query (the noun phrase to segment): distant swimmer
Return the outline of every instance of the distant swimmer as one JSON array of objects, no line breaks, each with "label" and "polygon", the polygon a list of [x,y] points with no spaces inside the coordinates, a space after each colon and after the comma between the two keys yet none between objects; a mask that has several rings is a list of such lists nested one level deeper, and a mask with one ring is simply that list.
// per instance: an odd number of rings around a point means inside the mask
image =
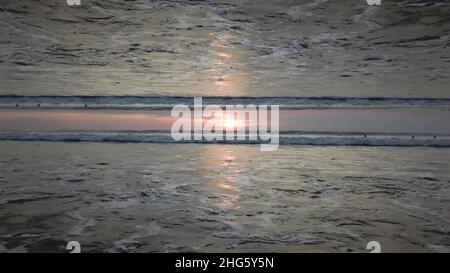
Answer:
[{"label": "distant swimmer", "polygon": [[432,137],[435,139],[438,137],[436,135]]},{"label": "distant swimmer", "polygon": [[416,137],[413,135],[410,137],[413,139]]},{"label": "distant swimmer", "polygon": [[87,104],[85,104],[85,108],[88,108]]},{"label": "distant swimmer", "polygon": [[20,106],[18,104],[14,105],[16,106],[16,108]]},{"label": "distant swimmer", "polygon": [[364,134],[364,138],[367,138],[367,134]]},{"label": "distant swimmer", "polygon": [[40,104],[37,104],[37,107],[40,108]]}]

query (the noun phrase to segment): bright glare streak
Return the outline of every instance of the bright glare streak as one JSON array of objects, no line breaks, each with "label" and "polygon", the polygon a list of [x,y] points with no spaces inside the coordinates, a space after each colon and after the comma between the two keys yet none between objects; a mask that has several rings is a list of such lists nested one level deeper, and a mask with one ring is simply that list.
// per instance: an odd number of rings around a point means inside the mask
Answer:
[{"label": "bright glare streak", "polygon": [[217,129],[217,127],[221,127],[224,129],[230,129],[237,128],[235,129],[245,128],[246,124],[245,120],[241,120],[236,118],[235,116],[235,112],[228,112],[230,113],[222,112],[218,112],[213,114],[215,115],[211,118],[213,119]]}]

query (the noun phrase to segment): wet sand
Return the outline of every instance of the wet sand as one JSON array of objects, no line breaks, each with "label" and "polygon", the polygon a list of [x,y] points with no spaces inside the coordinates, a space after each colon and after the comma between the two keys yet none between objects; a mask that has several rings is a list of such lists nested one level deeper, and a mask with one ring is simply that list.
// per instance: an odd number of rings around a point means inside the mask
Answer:
[{"label": "wet sand", "polygon": [[450,149],[377,147],[331,147],[283,146],[271,153],[260,153],[258,146],[237,145],[199,145],[64,143],[34,142],[0,142],[0,252],[63,252],[67,241],[78,240],[84,252],[175,252],[179,251],[218,252],[250,251],[265,252],[352,252],[365,252],[367,241],[378,240],[384,252],[450,252]]}]

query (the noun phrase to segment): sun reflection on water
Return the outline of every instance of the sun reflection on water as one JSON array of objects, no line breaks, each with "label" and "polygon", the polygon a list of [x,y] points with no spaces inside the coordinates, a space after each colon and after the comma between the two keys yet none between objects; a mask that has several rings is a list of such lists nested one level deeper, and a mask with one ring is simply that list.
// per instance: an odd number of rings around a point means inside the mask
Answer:
[{"label": "sun reflection on water", "polygon": [[215,200],[214,206],[221,211],[225,210],[238,209],[240,208],[241,194],[240,179],[238,174],[244,172],[244,167],[237,159],[242,157],[236,149],[230,149],[226,146],[214,145],[205,145],[203,151],[209,155],[206,158],[202,163],[217,170],[211,181],[207,186],[209,193],[207,194],[216,197],[212,199]]},{"label": "sun reflection on water", "polygon": [[243,54],[238,54],[239,52],[231,43],[235,38],[235,36],[229,33],[223,32],[225,33],[210,33],[211,40],[210,44],[213,67],[212,69],[208,70],[209,76],[213,81],[215,87],[215,91],[221,91],[219,92],[235,96],[243,94],[245,88],[244,87],[248,80],[244,75],[237,73],[236,67],[244,62]]}]

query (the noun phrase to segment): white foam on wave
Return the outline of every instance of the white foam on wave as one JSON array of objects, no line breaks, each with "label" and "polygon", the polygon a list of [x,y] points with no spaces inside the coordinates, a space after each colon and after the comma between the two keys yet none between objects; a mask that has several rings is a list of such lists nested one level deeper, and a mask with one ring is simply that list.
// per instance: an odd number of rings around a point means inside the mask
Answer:
[{"label": "white foam on wave", "polygon": [[[195,140],[174,141],[170,133],[166,132],[0,132],[0,141],[37,141],[60,142],[101,142],[124,143],[174,143],[172,144],[181,143],[185,144],[189,143],[212,144],[257,144],[264,143],[263,141],[237,140],[210,141],[202,140]],[[356,134],[324,134],[280,133],[280,145],[293,145],[344,146],[390,146],[413,147],[417,146],[434,147],[450,147],[450,136],[444,135],[435,136],[433,135],[420,135],[414,136],[398,134],[376,134],[372,135]]]},{"label": "white foam on wave", "polygon": [[[180,104],[189,105],[193,105],[193,97],[148,96],[25,96],[5,95],[0,97],[0,108],[35,108],[39,105],[40,108],[58,109],[77,109],[81,108],[100,109],[170,109],[174,106]],[[250,104],[259,105],[280,105],[281,108],[303,108],[326,107],[380,107],[384,108],[395,107],[439,107],[450,108],[450,98],[414,98],[358,97],[203,97],[203,101],[204,105],[235,105],[239,104],[246,105]]]},{"label": "white foam on wave", "polygon": [[74,211],[67,213],[68,217],[77,221],[76,225],[72,227],[68,233],[69,236],[78,236],[82,234],[85,229],[95,225],[95,221],[94,219],[86,218],[81,214],[81,211],[77,210],[78,211]]}]

